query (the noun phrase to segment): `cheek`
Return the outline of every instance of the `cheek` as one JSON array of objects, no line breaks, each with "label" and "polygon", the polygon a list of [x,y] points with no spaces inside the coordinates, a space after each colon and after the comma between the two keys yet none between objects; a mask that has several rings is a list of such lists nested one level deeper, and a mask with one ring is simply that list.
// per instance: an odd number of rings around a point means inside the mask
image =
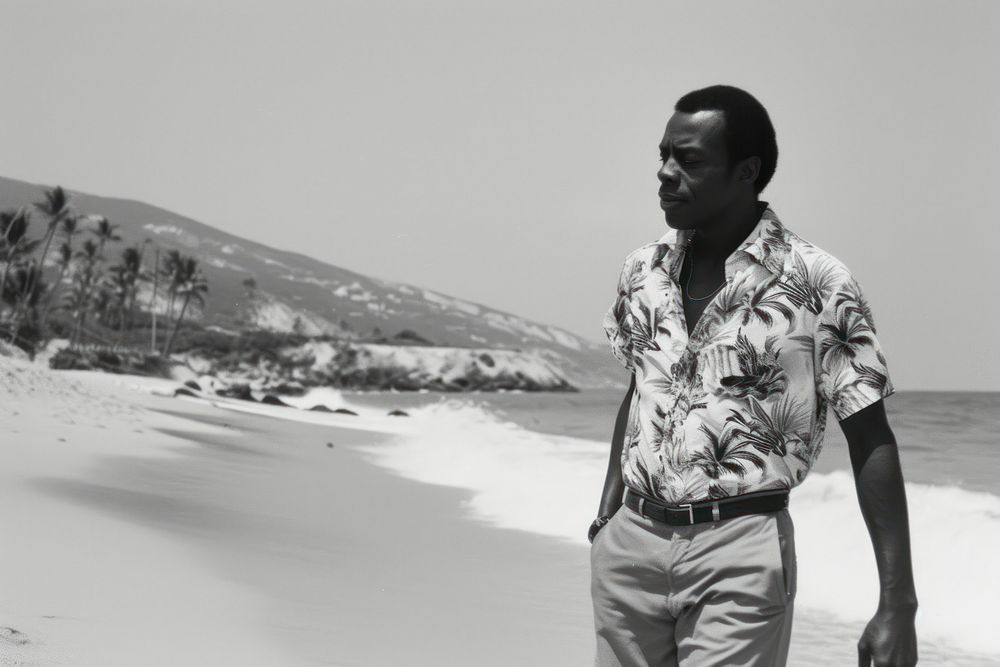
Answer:
[{"label": "cheek", "polygon": [[708,217],[724,209],[726,205],[724,190],[718,187],[716,183],[709,181],[699,180],[688,183],[688,189],[693,200],[687,203],[692,212],[696,212],[699,217]]},{"label": "cheek", "polygon": [[713,167],[698,174],[693,174],[689,185],[700,194],[715,201],[727,201],[733,197],[736,174],[726,176],[724,168]]}]

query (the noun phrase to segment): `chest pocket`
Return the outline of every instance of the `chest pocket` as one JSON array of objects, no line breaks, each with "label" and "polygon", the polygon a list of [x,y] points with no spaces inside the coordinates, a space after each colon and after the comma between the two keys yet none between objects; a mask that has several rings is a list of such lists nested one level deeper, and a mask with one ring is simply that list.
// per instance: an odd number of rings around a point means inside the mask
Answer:
[{"label": "chest pocket", "polygon": [[[703,353],[703,374],[707,390],[718,396],[727,395],[736,398],[745,398],[751,396],[762,401],[771,396],[786,391],[788,384],[788,375],[782,361],[783,348],[787,339],[775,332],[775,328],[758,323],[748,327],[736,327],[736,331],[706,348]],[[783,323],[778,323],[778,327],[784,327]]]},{"label": "chest pocket", "polygon": [[716,395],[721,395],[727,393],[726,388],[741,375],[738,356],[735,349],[729,343],[715,343],[704,348],[699,356],[699,371],[703,377],[705,390]]}]

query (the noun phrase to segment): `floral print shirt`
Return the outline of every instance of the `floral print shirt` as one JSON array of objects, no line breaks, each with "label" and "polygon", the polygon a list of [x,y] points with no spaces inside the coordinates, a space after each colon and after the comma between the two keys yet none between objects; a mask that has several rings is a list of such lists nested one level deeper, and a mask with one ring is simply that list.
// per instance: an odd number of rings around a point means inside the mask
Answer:
[{"label": "floral print shirt", "polygon": [[621,459],[623,481],[636,491],[673,505],[778,488],[792,488],[803,481],[821,449],[829,404],[839,421],[894,392],[872,314],[860,285],[844,263],[785,228],[767,202],[759,202],[765,207],[757,226],[725,263],[726,285],[711,299],[688,337],[679,278],[686,245],[693,231],[671,229],[657,241],[638,248],[627,255],[618,281],[618,294],[602,321],[614,357],[636,376]]}]

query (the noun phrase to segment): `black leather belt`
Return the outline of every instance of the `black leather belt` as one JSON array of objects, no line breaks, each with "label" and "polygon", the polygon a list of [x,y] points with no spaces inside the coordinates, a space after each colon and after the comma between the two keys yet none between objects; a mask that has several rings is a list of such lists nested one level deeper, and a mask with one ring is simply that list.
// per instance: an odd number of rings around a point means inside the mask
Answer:
[{"label": "black leather belt", "polygon": [[642,516],[672,525],[689,525],[702,522],[717,521],[744,515],[778,511],[788,507],[789,490],[769,490],[717,499],[677,505],[666,505],[626,487],[625,504]]}]

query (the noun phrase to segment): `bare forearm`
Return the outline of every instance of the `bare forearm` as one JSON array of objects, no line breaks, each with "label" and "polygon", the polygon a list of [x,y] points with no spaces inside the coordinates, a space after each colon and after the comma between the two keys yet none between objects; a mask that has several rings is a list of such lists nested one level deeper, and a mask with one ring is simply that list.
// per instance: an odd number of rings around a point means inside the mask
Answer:
[{"label": "bare forearm", "polygon": [[621,505],[625,487],[621,472],[621,458],[625,433],[631,402],[631,392],[634,387],[634,382],[619,408],[614,428],[604,486],[598,510],[598,516],[612,516]]},{"label": "bare forearm", "polygon": [[621,505],[624,491],[624,483],[621,473],[621,465],[622,437],[613,438],[605,483],[597,516],[612,516]]},{"label": "bare forearm", "polygon": [[859,504],[873,544],[880,582],[880,605],[915,607],[917,602],[913,577],[910,544],[908,514],[904,483],[896,444],[887,443],[874,447],[863,460],[853,460]]}]

